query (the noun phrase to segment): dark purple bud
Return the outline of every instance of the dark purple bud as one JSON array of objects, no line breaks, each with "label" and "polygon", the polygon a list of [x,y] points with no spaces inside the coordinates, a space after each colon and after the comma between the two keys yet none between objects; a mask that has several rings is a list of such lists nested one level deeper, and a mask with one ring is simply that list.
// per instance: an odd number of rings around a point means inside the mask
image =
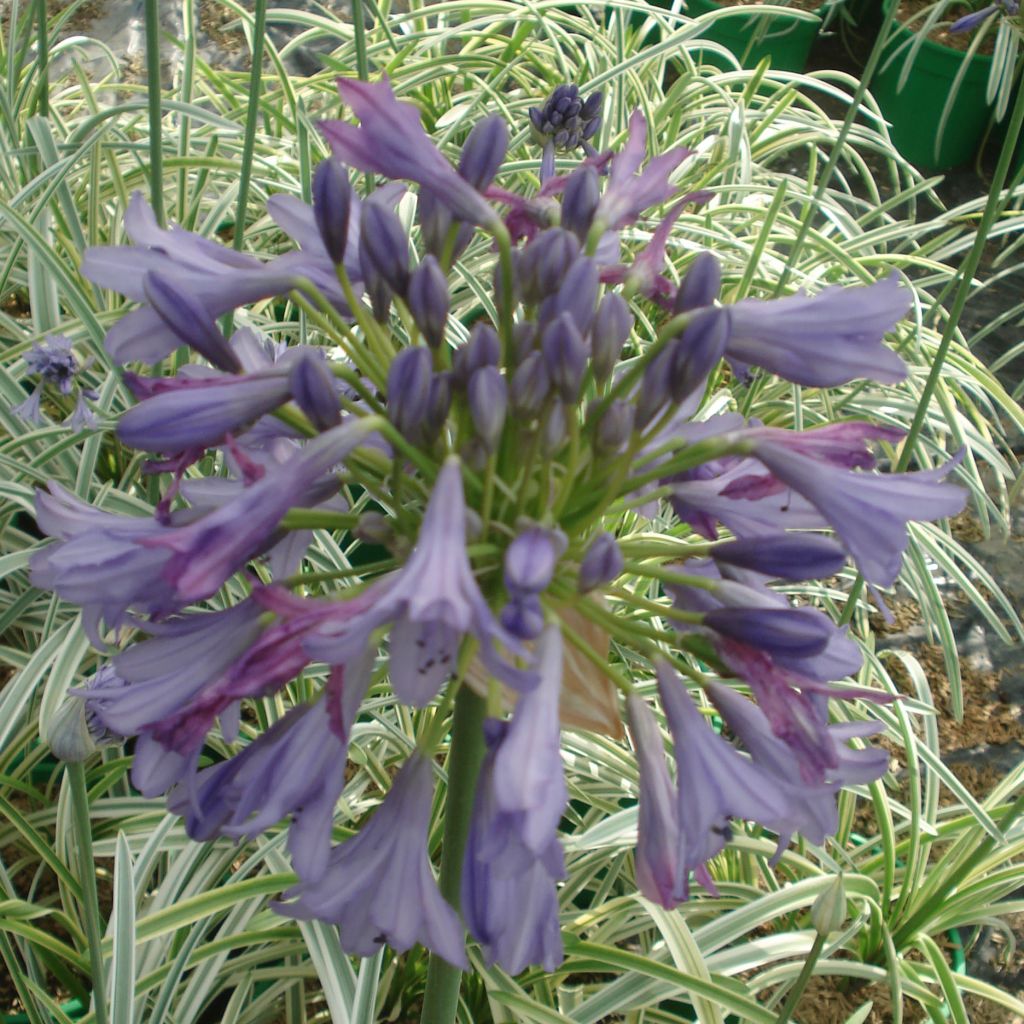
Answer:
[{"label": "dark purple bud", "polygon": [[288,377],[294,401],[317,429],[322,432],[340,424],[341,418],[335,379],[321,353],[314,350],[306,350],[295,362]]},{"label": "dark purple bud", "polygon": [[621,400],[615,400],[608,407],[599,420],[595,433],[595,447],[598,452],[606,454],[621,452],[632,434],[635,414],[634,404]]},{"label": "dark purple bud", "polygon": [[589,331],[595,315],[600,280],[596,260],[581,256],[570,266],[556,293],[543,300],[538,311],[539,323],[545,323],[564,313],[569,313],[581,335],[586,335]]},{"label": "dark purple bud", "polygon": [[634,318],[625,299],[619,293],[611,292],[605,295],[599,304],[591,329],[592,372],[596,381],[600,384],[609,378],[619,359],[623,347],[632,329]]},{"label": "dark purple bud", "polygon": [[496,448],[504,425],[508,402],[508,391],[505,379],[496,366],[483,366],[475,371],[469,380],[467,392],[469,411],[478,435],[490,452]]},{"label": "dark purple bud", "polygon": [[506,588],[513,595],[536,594],[546,589],[552,580],[556,566],[567,545],[565,535],[559,530],[551,530],[540,527],[530,527],[517,534],[506,550],[504,560],[504,580]]},{"label": "dark purple bud", "polygon": [[485,119],[475,125],[466,140],[459,160],[458,171],[463,178],[479,190],[484,190],[491,182],[502,165],[508,145],[508,126],[502,117],[495,115]]},{"label": "dark purple bud", "polygon": [[558,289],[565,277],[568,269],[580,254],[580,242],[572,233],[562,228],[549,228],[542,232],[523,249],[517,270],[521,294],[526,302],[535,304]]},{"label": "dark purple bud", "polygon": [[581,593],[586,593],[603,584],[611,582],[622,573],[624,566],[624,559],[614,536],[605,532],[596,536],[588,548],[581,562],[578,580],[578,588]]},{"label": "dark purple bud", "polygon": [[537,325],[531,321],[522,320],[516,323],[513,328],[513,341],[512,348],[513,360],[516,365],[520,364],[530,354],[537,349],[538,338]]},{"label": "dark purple bud", "polygon": [[710,251],[704,250],[695,258],[678,289],[673,308],[674,312],[678,314],[711,305],[719,295],[721,284],[721,267],[717,257]]},{"label": "dark purple bud", "polygon": [[446,421],[452,403],[452,377],[450,372],[441,372],[434,375],[431,381],[429,394],[427,411],[424,422],[424,438],[428,443],[434,441],[439,435]]},{"label": "dark purple bud", "polygon": [[362,204],[359,248],[360,262],[364,278],[368,284],[372,275],[381,278],[394,293],[405,297],[409,280],[409,243],[400,219],[392,209],[380,202],[368,201]]},{"label": "dark purple bud", "polygon": [[500,341],[492,326],[483,321],[479,321],[473,326],[467,343],[456,350],[453,356],[453,375],[456,386],[465,386],[475,371],[485,366],[497,366],[500,360],[501,352]]},{"label": "dark purple bud", "polygon": [[566,229],[573,232],[582,242],[587,238],[600,197],[599,185],[597,172],[591,167],[583,166],[571,174],[565,184],[562,200],[561,225]]},{"label": "dark purple bud", "polygon": [[552,384],[564,401],[572,403],[578,399],[587,359],[587,346],[570,313],[564,312],[544,330],[541,340],[541,347]]},{"label": "dark purple bud", "polygon": [[771,654],[791,658],[808,658],[823,652],[836,629],[831,621],[813,609],[800,608],[722,607],[704,613],[703,623],[720,634]]},{"label": "dark purple bud", "polygon": [[435,349],[442,345],[450,303],[447,279],[436,258],[428,253],[408,280],[407,302],[413,318],[430,347]]},{"label": "dark purple bud", "polygon": [[151,270],[143,276],[143,291],[153,310],[182,343],[192,347],[214,366],[231,373],[241,372],[242,364],[201,303],[191,295],[180,289],[167,276]]},{"label": "dark purple bud", "polygon": [[670,342],[650,360],[644,371],[636,400],[637,404],[635,423],[637,429],[643,430],[663,411],[670,399],[668,380],[676,342]]},{"label": "dark purple bud", "polygon": [[565,406],[560,402],[555,402],[542,425],[541,440],[541,449],[545,457],[551,457],[560,449],[566,439],[567,429]]},{"label": "dark purple bud", "polygon": [[430,350],[418,346],[404,349],[395,356],[389,369],[387,384],[387,409],[389,418],[399,431],[408,438],[413,438],[421,428],[428,412],[432,379],[432,362]]},{"label": "dark purple bud", "polygon": [[590,95],[584,102],[581,111],[582,116],[587,119],[591,119],[600,114],[603,102],[603,92],[599,91]]},{"label": "dark purple bud", "polygon": [[518,413],[528,418],[533,418],[539,414],[550,389],[550,380],[544,356],[541,352],[535,351],[526,356],[513,375],[510,386],[510,397],[513,409]]},{"label": "dark purple bud", "polygon": [[697,312],[681,337],[670,345],[669,388],[673,401],[680,403],[692,393],[703,386],[708,376],[724,355],[730,332],[730,315],[728,309],[711,307]]},{"label": "dark purple bud", "polygon": [[536,130],[541,131],[543,128],[543,115],[540,108],[533,107],[529,109],[528,113],[531,123]]},{"label": "dark purple bud", "polygon": [[457,223],[456,236],[450,259],[457,259],[472,239],[474,228],[472,224],[454,221],[450,209],[426,188],[421,188],[418,194],[417,205],[417,217],[421,226],[421,236],[426,250],[439,259],[445,258],[450,231],[453,225]]},{"label": "dark purple bud", "polygon": [[531,641],[540,635],[544,627],[544,613],[539,597],[533,593],[514,597],[500,614],[500,622],[509,633],[518,638]]},{"label": "dark purple bud", "polygon": [[840,544],[826,537],[816,534],[787,532],[731,541],[717,545],[710,552],[716,561],[746,569],[771,577],[797,581],[829,577],[840,570],[845,563],[846,555]]},{"label": "dark purple bud", "polygon": [[335,159],[326,159],[318,165],[313,177],[312,186],[313,212],[319,234],[330,258],[335,265],[342,263],[347,243],[352,197],[352,187],[346,170]]}]

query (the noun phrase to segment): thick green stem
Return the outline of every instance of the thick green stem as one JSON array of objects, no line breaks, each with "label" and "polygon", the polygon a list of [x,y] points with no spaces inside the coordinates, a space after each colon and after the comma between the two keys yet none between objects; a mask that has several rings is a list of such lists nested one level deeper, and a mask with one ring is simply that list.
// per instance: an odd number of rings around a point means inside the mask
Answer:
[{"label": "thick green stem", "polygon": [[363,81],[367,81],[369,76],[368,62],[366,46],[364,14],[362,0],[352,0],[352,12],[357,71],[358,78]]},{"label": "thick green stem", "polygon": [[800,973],[789,993],[785,1002],[774,1024],[787,1024],[806,986],[812,975],[814,967],[819,958],[826,941],[826,936],[817,934]]},{"label": "thick green stem", "polygon": [[[462,686],[457,696],[451,733],[452,738],[447,768],[448,782],[440,875],[440,891],[451,905],[458,908],[460,892],[463,856],[480,765],[484,756],[483,723],[486,704],[466,686]],[[429,961],[421,1024],[451,1024],[455,1022],[462,972],[433,952]]]},{"label": "thick green stem", "polygon": [[165,223],[163,192],[162,147],[162,81],[160,43],[159,0],[145,0],[145,33],[149,137],[150,181],[151,203],[157,223],[162,227]]},{"label": "thick green stem", "polygon": [[102,951],[103,930],[100,916],[92,841],[90,812],[84,767],[81,763],[67,763],[66,770],[70,786],[73,817],[77,834],[79,858],[79,881],[82,887],[86,934],[93,987],[93,1005],[95,1024],[107,1024],[108,1017],[107,1012]]}]

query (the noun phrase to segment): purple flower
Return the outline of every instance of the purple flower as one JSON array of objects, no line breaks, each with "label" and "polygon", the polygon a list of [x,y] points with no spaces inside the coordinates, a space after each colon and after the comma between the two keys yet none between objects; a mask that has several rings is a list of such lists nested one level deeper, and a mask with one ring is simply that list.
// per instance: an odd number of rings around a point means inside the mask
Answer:
[{"label": "purple flower", "polygon": [[796,581],[825,578],[837,573],[845,562],[845,552],[835,541],[817,534],[781,532],[776,534],[766,534],[754,539],[738,539],[714,545],[710,553],[717,562],[739,567],[769,577]]},{"label": "purple flower", "polygon": [[328,159],[321,162],[314,173],[312,185],[313,210],[316,226],[327,255],[334,264],[342,263],[348,242],[350,217],[353,204],[353,191],[347,172],[336,161]]},{"label": "purple flower", "polygon": [[672,172],[690,153],[685,148],[676,148],[650,160],[642,172],[637,173],[646,156],[647,130],[646,120],[640,110],[635,110],[630,117],[627,141],[623,149],[612,158],[608,185],[597,209],[596,217],[613,231],[631,224],[646,210],[670,197],[675,189],[668,179]]},{"label": "purple flower", "polygon": [[[82,275],[97,285],[116,291],[135,301],[146,302],[145,275],[156,270],[179,291],[187,293],[211,323],[219,316],[241,305],[286,292],[296,285],[297,273],[235,251],[177,227],[161,229],[150,207],[140,193],[134,193],[125,216],[125,230],[134,245],[88,248],[83,256]],[[113,358],[119,362],[140,361],[157,362],[182,344],[179,336],[152,307],[148,305],[124,315],[108,332],[104,343]]]},{"label": "purple flower", "polygon": [[669,774],[662,737],[653,715],[641,697],[632,692],[627,699],[627,711],[639,768],[640,790],[638,817],[638,841],[636,853],[636,875],[638,888],[645,897],[669,909],[681,902],[675,894],[679,870],[678,859],[680,851],[678,808],[679,796]]},{"label": "purple flower", "polygon": [[566,549],[567,541],[561,531],[547,529],[540,527],[528,527],[517,535],[506,550],[504,558],[504,582],[510,593],[525,594],[538,594],[550,584],[559,559]]},{"label": "purple flower", "polygon": [[289,382],[291,393],[296,403],[317,430],[325,431],[339,425],[341,421],[337,382],[329,366],[322,350],[303,346],[296,350],[297,356],[291,363]]},{"label": "purple flower", "polygon": [[350,106],[361,122],[358,127],[342,121],[323,121],[319,126],[337,158],[356,169],[382,175],[387,178],[413,180],[428,190],[458,218],[480,226],[493,227],[498,221],[498,216],[473,185],[461,177],[430,140],[422,126],[418,109],[413,104],[397,101],[386,77],[375,83],[339,78],[337,85],[343,102]]},{"label": "purple flower", "polygon": [[364,957],[373,955],[385,941],[399,953],[419,942],[454,965],[468,969],[461,926],[455,911],[443,898],[432,873],[427,847],[433,788],[431,760],[417,754],[412,755],[395,778],[389,794],[368,822],[363,823],[355,836],[331,851],[325,872],[314,882],[301,882],[283,894],[294,903],[273,905],[277,911],[293,918],[327,920],[340,926],[342,948],[348,953]]},{"label": "purple flower", "polygon": [[450,303],[447,278],[435,257],[428,253],[410,277],[407,293],[407,303],[415,321],[428,345],[437,350],[443,341]]},{"label": "purple flower", "polygon": [[[326,695],[314,704],[294,706],[287,714],[231,758],[183,779],[168,796],[169,811],[183,815],[189,837],[202,841],[221,835],[250,839],[291,815],[288,844],[295,868],[304,882],[316,882],[327,870],[335,805],[344,788],[349,731],[369,679],[368,671],[344,678],[344,694],[331,692],[342,686],[340,674],[329,683]],[[342,715],[331,709],[344,703],[348,706]]]},{"label": "purple flower", "polygon": [[162,390],[125,413],[118,422],[117,435],[125,445],[150,451],[172,453],[195,447],[205,448],[219,444],[228,433],[234,432],[287,402],[293,390],[289,379],[283,372],[232,376],[169,378],[162,382]]},{"label": "purple flower", "polygon": [[499,804],[495,788],[495,759],[508,732],[504,722],[490,721],[484,725],[489,749],[480,771],[464,859],[461,886],[461,909],[471,935],[480,942],[489,963],[497,963],[510,974],[517,974],[531,963],[539,963],[548,971],[556,969],[563,956],[556,882],[565,875],[561,847],[554,835],[539,857],[524,844],[519,834],[522,822],[520,815],[503,811]]},{"label": "purple flower", "polygon": [[680,830],[680,854],[672,898],[678,901],[688,898],[688,874],[722,851],[731,836],[729,821],[733,818],[754,820],[776,831],[775,824],[789,819],[791,813],[787,795],[773,788],[754,764],[713,731],[692,701],[683,682],[665,662],[657,664],[659,693],[675,744],[678,785],[678,818]]},{"label": "purple flower", "polygon": [[819,460],[799,450],[801,436],[789,431],[756,428],[751,432],[753,454],[782,486],[790,488],[809,502],[833,528],[846,549],[868,581],[879,586],[891,586],[900,570],[903,553],[908,542],[907,523],[911,520],[928,521],[955,514],[963,508],[967,491],[942,481],[958,462],[956,458],[935,469],[910,473],[880,475],[851,471]]},{"label": "purple flower", "polygon": [[836,386],[861,377],[885,383],[895,383],[905,378],[907,369],[901,358],[883,344],[883,336],[904,316],[910,304],[911,292],[901,287],[895,274],[870,286],[842,288],[834,285],[813,296],[798,294],[774,300],[744,299],[730,306],[732,327],[726,350],[728,357],[764,368],[798,384],[820,387]]},{"label": "purple flower", "polygon": [[1001,9],[1011,16],[1015,16],[1019,11],[1019,4],[1011,0],[1001,0],[1000,3],[992,4],[982,9],[963,16],[950,25],[948,31],[952,33],[959,33],[973,30]]},{"label": "purple flower", "polygon": [[508,388],[505,379],[496,366],[483,366],[473,372],[469,379],[467,389],[467,399],[470,415],[478,437],[488,452],[495,452],[504,427],[508,401]]},{"label": "purple flower", "polygon": [[455,657],[464,634],[471,633],[480,641],[480,658],[491,673],[516,690],[529,690],[537,683],[536,673],[516,667],[499,656],[496,646],[498,642],[514,657],[525,653],[523,646],[504,629],[493,615],[474,577],[466,548],[467,519],[459,460],[451,456],[445,463],[435,483],[415,547],[403,568],[385,579],[380,597],[366,613],[339,629],[326,628],[306,643],[311,655],[332,664],[346,663],[365,649],[374,630],[390,621],[390,678],[398,699],[420,706],[427,705],[454,668]]},{"label": "purple flower", "polygon": [[23,358],[31,373],[40,375],[43,381],[55,387],[61,394],[66,395],[71,393],[79,365],[72,351],[73,341],[65,335],[50,335],[41,343],[34,343],[31,349]]}]

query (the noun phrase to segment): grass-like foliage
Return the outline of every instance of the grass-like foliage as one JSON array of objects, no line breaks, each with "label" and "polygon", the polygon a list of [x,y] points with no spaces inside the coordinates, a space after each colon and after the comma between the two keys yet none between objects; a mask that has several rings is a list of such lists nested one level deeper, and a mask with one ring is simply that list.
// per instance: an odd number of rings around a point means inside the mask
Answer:
[{"label": "grass-like foliage", "polygon": [[[179,818],[130,789],[124,753],[108,750],[81,775],[87,815],[75,797],[76,775],[50,760],[41,739],[65,695],[99,664],[74,610],[28,582],[28,559],[41,542],[31,514],[34,489],[50,478],[109,511],[149,513],[158,496],[138,454],[122,448],[108,427],[133,401],[103,347],[103,335],[124,309],[123,299],[89,284],[77,270],[85,246],[122,242],[122,220],[131,191],[159,186],[167,221],[265,255],[283,250],[285,240],[263,209],[275,191],[310,197],[311,170],[326,152],[315,122],[339,112],[333,80],[358,68],[354,28],[323,11],[269,10],[268,23],[297,30],[279,51],[266,33],[258,96],[250,95],[250,75],[206,66],[191,34],[177,41],[174,83],[161,94],[159,134],[150,131],[146,85],[123,78],[116,57],[98,81],[80,67],[82,41],[61,31],[78,4],[38,21],[42,4],[12,3],[0,39],[0,338],[0,663],[11,673],[0,691],[0,958],[31,1024],[68,1021],[75,999],[98,1024],[417,1020],[426,974],[425,953],[349,959],[331,927],[276,917],[267,903],[292,881],[280,831],[240,846],[187,840]],[[505,181],[537,184],[538,152],[529,137],[527,110],[563,80],[606,92],[599,149],[621,144],[630,110],[645,112],[655,152],[680,144],[696,151],[680,184],[714,197],[680,219],[669,242],[669,275],[676,280],[704,247],[721,256],[728,299],[874,281],[894,271],[913,287],[914,307],[894,338],[911,371],[905,384],[804,389],[763,374],[749,387],[722,373],[708,389],[708,410],[735,409],[772,425],[803,427],[857,417],[905,428],[913,419],[945,325],[946,309],[977,210],[943,211],[926,182],[893,151],[869,96],[823,189],[820,181],[857,82],[843,74],[699,69],[688,56],[696,28],[686,17],[635,0],[566,4],[512,0],[451,0],[427,4],[366,3],[365,52],[371,75],[387,73],[397,94],[420,105],[429,134],[452,153],[480,115],[500,112],[514,128]],[[773,1024],[813,941],[808,909],[841,870],[848,899],[842,927],[830,935],[814,971],[851,990],[873,981],[892,989],[895,1021],[905,998],[920,1004],[932,1020],[966,1021],[965,995],[980,995],[1018,1014],[1024,1003],[951,968],[941,942],[952,928],[965,940],[1024,904],[1006,899],[1024,885],[1023,764],[983,800],[976,800],[942,761],[928,678],[910,656],[876,653],[867,602],[850,571],[825,583],[793,587],[793,593],[849,623],[867,653],[861,683],[897,692],[890,670],[898,658],[915,691],[888,708],[853,707],[884,722],[904,769],[840,799],[841,833],[824,848],[796,845],[770,870],[773,840],[751,828],[713,863],[718,890],[667,913],[635,895],[636,766],[624,743],[583,732],[566,734],[570,810],[563,824],[569,876],[560,893],[567,957],[561,971],[510,977],[476,957],[463,985],[458,1020],[469,1022],[746,1021]],[[956,334],[911,457],[923,469],[967,448],[958,479],[971,491],[971,509],[986,532],[1004,533],[1020,468],[1007,440],[1024,426],[1024,411]],[[963,708],[958,656],[944,597],[961,594],[1008,644],[1024,635],[1017,612],[984,569],[942,524],[914,527],[901,581],[918,600],[927,634],[942,646],[955,708]],[[350,778],[336,817],[336,839],[346,837],[378,802],[413,741],[413,722],[380,679],[371,690],[351,744]],[[61,424],[72,410],[47,401],[43,425],[29,426],[11,410],[29,394],[24,353],[51,331],[67,334],[92,361],[83,372],[102,429],[74,431]],[[480,239],[460,259],[452,319],[490,305],[491,254]],[[290,302],[267,301],[236,317],[281,341],[305,339],[318,325]],[[308,562],[312,573],[350,568],[364,555],[351,535],[318,531]],[[245,716],[243,739],[277,721],[313,680],[303,679]],[[323,73],[301,80],[285,73],[290,49],[314,45],[327,51]],[[226,1],[252,45],[254,16]],[[1011,241],[1024,222],[1007,213],[998,232]],[[639,248],[652,226],[640,224],[627,240]],[[184,0],[185,24],[194,22],[196,4]],[[652,606],[650,628],[670,628]],[[151,180],[156,149],[163,173]],[[46,65],[68,69],[47,79]]]}]

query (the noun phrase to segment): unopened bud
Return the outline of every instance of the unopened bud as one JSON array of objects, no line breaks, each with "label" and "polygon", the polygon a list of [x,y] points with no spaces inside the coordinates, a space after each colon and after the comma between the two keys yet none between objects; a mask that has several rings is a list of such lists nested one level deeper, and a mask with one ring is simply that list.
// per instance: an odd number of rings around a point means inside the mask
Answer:
[{"label": "unopened bud", "polygon": [[711,305],[719,295],[721,284],[721,267],[716,256],[706,249],[695,258],[678,289],[673,308],[674,313],[678,314]]},{"label": "unopened bud", "polygon": [[149,271],[143,275],[143,289],[146,297],[154,311],[183,344],[189,345],[216,367],[230,373],[239,373],[243,368],[240,360],[205,309],[194,296],[181,289],[168,277],[155,271]]},{"label": "unopened bud", "polygon": [[395,540],[395,532],[393,522],[390,518],[378,512],[370,511],[362,514],[352,532],[356,538],[364,543],[377,545],[390,548]]},{"label": "unopened bud", "polygon": [[624,566],[622,553],[613,535],[605,531],[594,538],[581,561],[577,587],[581,593],[586,593],[603,584],[613,581],[622,573]]},{"label": "unopened bud", "polygon": [[375,275],[383,280],[394,294],[405,296],[409,280],[409,248],[408,239],[397,214],[381,202],[367,201],[362,204],[359,247],[360,263],[364,278],[369,283],[371,277]]},{"label": "unopened bud", "polygon": [[428,349],[418,346],[401,350],[393,360],[389,370],[387,384],[387,409],[390,420],[405,437],[412,438],[421,427],[427,414],[430,398],[432,375],[432,360]]},{"label": "unopened bud", "polygon": [[600,301],[591,329],[592,372],[596,381],[600,384],[609,378],[620,357],[622,349],[632,329],[634,318],[625,299],[619,293],[609,292]]},{"label": "unopened bud", "polygon": [[520,639],[531,640],[540,635],[544,627],[544,612],[539,597],[534,594],[525,594],[513,598],[502,610],[500,617],[501,623],[509,633]]},{"label": "unopened bud", "polygon": [[85,684],[84,690],[68,694],[47,726],[45,734],[46,742],[56,758],[71,763],[79,763],[84,761],[101,747],[122,742],[124,737],[106,728],[90,704],[102,690],[122,689],[126,684],[109,663],[101,667]]},{"label": "unopened bud", "polygon": [[293,399],[314,426],[322,432],[340,424],[341,418],[335,379],[320,352],[306,349],[294,363],[290,372],[289,381]]},{"label": "unopened bud", "polygon": [[508,391],[505,379],[496,366],[483,366],[475,371],[469,381],[467,395],[470,414],[478,435],[488,450],[493,451],[496,447],[504,426],[508,402]]},{"label": "unopened bud", "polygon": [[550,378],[544,356],[541,352],[535,351],[526,356],[514,373],[510,385],[510,397],[513,408],[519,413],[529,418],[538,415],[550,390]]},{"label": "unopened bud", "polygon": [[502,165],[508,147],[508,127],[504,119],[496,114],[483,120],[476,124],[469,134],[463,147],[458,166],[458,173],[468,182],[481,191],[489,185]]},{"label": "unopened bud", "polygon": [[560,402],[555,402],[549,412],[542,426],[541,435],[541,444],[542,454],[547,458],[552,457],[562,446],[566,438],[567,430],[566,414],[564,405]]},{"label": "unopened bud", "polygon": [[428,253],[409,278],[407,297],[407,302],[414,320],[431,348],[437,349],[443,342],[450,302],[447,279],[436,258]]},{"label": "unopened bud", "polygon": [[562,531],[533,526],[522,531],[515,537],[506,550],[504,558],[504,582],[509,593],[515,595],[536,594],[546,589],[552,580],[557,563],[567,546],[567,540]]},{"label": "unopened bud", "polygon": [[594,437],[596,450],[603,454],[618,453],[624,448],[633,431],[635,408],[633,404],[622,400],[615,400],[606,409],[598,422]]},{"label": "unopened bud", "polygon": [[352,187],[346,170],[335,159],[326,159],[318,165],[313,177],[312,186],[313,212],[319,234],[330,259],[336,265],[342,262],[347,245],[352,195]]},{"label": "unopened bud", "polygon": [[840,871],[832,881],[817,897],[811,907],[810,916],[812,925],[820,936],[825,937],[841,928],[847,919],[847,902],[843,875]]},{"label": "unopened bud", "polygon": [[596,260],[582,256],[571,265],[556,293],[543,300],[538,311],[539,323],[547,323],[563,313],[569,314],[581,335],[586,335],[590,330],[595,314],[600,281]]},{"label": "unopened bud", "polygon": [[540,345],[552,384],[564,401],[572,403],[578,399],[587,359],[587,348],[582,336],[570,314],[563,313],[543,331]]},{"label": "unopened bud", "polygon": [[562,228],[549,228],[541,233],[524,247],[518,267],[518,275],[522,296],[526,302],[534,304],[556,291],[564,279],[569,268],[580,254],[580,242],[572,233]]},{"label": "unopened bud", "polygon": [[573,232],[582,242],[586,240],[600,199],[600,193],[597,173],[592,167],[582,166],[568,177],[563,191],[561,224],[566,229]]},{"label": "unopened bud", "polygon": [[427,443],[431,443],[440,435],[448,416],[452,400],[452,378],[451,373],[446,371],[434,374],[431,380],[426,414],[424,418],[424,439]]},{"label": "unopened bud", "polygon": [[671,358],[668,370],[668,385],[673,401],[680,403],[704,384],[710,373],[723,357],[729,338],[731,323],[731,314],[727,308],[710,307],[697,312],[681,337],[671,345]]},{"label": "unopened bud", "polygon": [[452,368],[455,385],[465,387],[474,372],[484,366],[497,366],[500,360],[501,352],[500,341],[492,326],[483,321],[479,321],[473,326],[466,344],[455,350],[452,362]]}]

